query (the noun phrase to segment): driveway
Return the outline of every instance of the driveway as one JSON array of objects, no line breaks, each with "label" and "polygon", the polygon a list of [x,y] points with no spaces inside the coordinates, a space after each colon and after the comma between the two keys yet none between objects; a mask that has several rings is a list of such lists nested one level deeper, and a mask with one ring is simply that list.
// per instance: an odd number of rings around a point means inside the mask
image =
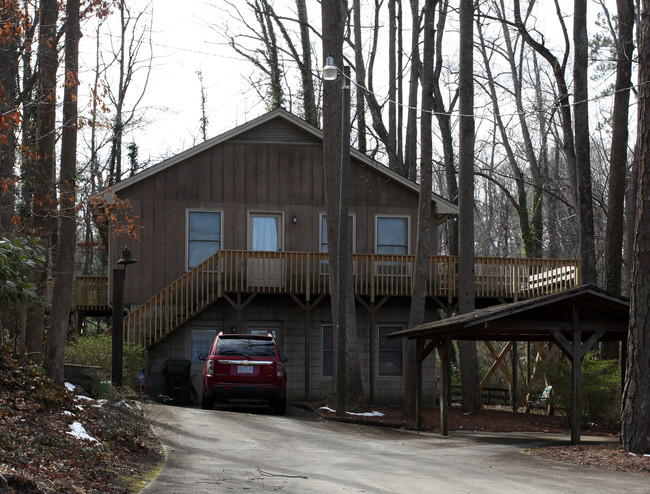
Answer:
[{"label": "driveway", "polygon": [[567,436],[535,434],[503,434],[451,433],[447,439],[435,434],[356,425],[318,419],[312,413],[289,407],[285,416],[274,416],[264,408],[224,408],[210,411],[153,404],[147,412],[156,433],[165,447],[167,459],[162,472],[142,491],[153,493],[189,493],[250,492],[317,493],[345,492],[388,493],[480,493],[605,492],[650,493],[650,480],[639,475],[560,464],[526,454],[526,448],[568,440]]}]

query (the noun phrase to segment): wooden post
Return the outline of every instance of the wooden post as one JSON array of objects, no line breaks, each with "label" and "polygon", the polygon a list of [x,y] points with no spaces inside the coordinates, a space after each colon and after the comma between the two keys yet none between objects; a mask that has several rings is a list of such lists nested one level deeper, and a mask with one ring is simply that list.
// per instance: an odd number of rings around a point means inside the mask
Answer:
[{"label": "wooden post", "polygon": [[437,346],[441,363],[440,390],[440,394],[439,398],[440,404],[440,425],[441,435],[446,436],[448,435],[448,410],[447,408],[449,395],[448,376],[449,345],[450,341],[446,339],[439,342]]},{"label": "wooden post", "polygon": [[416,358],[417,362],[416,381],[416,395],[415,399],[416,415],[416,428],[422,428],[422,364],[424,359],[423,354],[424,341],[421,337],[416,340]]},{"label": "wooden post", "polygon": [[572,362],[572,402],[571,425],[571,444],[576,445],[580,443],[581,401],[581,364],[582,360],[581,337],[579,317],[577,305],[574,299],[573,310],[573,327]]},{"label": "wooden post", "polygon": [[514,341],[512,347],[512,402],[513,412],[517,412],[518,399],[517,392],[518,385],[517,372],[518,371],[517,366],[518,360],[517,343],[518,342]]}]

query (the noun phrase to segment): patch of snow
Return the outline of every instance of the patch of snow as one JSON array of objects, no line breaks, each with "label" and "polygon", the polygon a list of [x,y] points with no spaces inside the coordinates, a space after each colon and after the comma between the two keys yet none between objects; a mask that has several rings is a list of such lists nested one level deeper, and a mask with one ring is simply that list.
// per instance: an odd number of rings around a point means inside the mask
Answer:
[{"label": "patch of snow", "polygon": [[78,439],[88,440],[92,442],[99,442],[94,438],[92,436],[88,435],[85,429],[81,423],[74,421],[70,426],[71,431],[66,433]]},{"label": "patch of snow", "polygon": [[65,415],[72,416],[76,415],[72,412],[66,410],[63,412]]},{"label": "patch of snow", "polygon": [[636,457],[636,454],[632,453],[633,452],[628,452],[630,456],[631,455]]},{"label": "patch of snow", "polygon": [[94,401],[93,398],[86,396],[81,395],[77,395],[77,399],[92,401]]},{"label": "patch of snow", "polygon": [[375,417],[379,417],[385,415],[382,413],[377,411],[373,411],[371,412],[365,412],[361,413],[351,412],[346,412],[347,414],[352,415],[358,416]]},{"label": "patch of snow", "polygon": [[74,392],[75,388],[75,385],[68,382],[65,382],[65,387],[69,390]]},{"label": "patch of snow", "polygon": [[[346,412],[346,414],[357,416],[376,417],[384,416],[384,414],[380,412],[376,411],[371,411],[373,412]],[[320,407],[320,409],[325,410],[330,412],[334,412],[336,411],[330,408],[331,407],[323,406],[325,407]]]}]

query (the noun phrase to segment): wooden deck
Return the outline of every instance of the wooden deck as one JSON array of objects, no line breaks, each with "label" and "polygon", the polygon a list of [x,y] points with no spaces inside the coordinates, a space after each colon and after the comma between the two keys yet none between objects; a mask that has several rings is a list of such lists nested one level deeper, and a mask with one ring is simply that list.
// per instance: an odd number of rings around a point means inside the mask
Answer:
[{"label": "wooden deck", "polygon": [[[227,251],[222,250],[172,283],[159,293],[129,313],[124,322],[127,339],[148,346],[165,337],[224,295],[236,293],[270,293],[299,295],[308,301],[317,296],[330,293],[328,253]],[[559,292],[579,285],[579,261],[539,259],[475,257],[476,299],[491,299],[495,301],[516,301]],[[415,260],[415,256],[389,256],[369,254],[352,254],[354,293],[373,302],[378,297],[392,296],[407,297],[411,295],[412,274]],[[75,315],[110,315],[107,277],[95,276],[79,276],[74,280],[72,309]],[[435,298],[442,303],[451,305],[457,297],[458,271],[458,258],[451,256],[430,256],[428,269],[427,296]]]}]

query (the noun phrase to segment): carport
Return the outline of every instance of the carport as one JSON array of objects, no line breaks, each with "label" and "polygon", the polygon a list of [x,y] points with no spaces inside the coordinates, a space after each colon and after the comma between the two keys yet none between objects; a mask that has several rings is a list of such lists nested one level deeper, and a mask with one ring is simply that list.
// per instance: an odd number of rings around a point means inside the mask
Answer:
[{"label": "carport", "polygon": [[600,342],[611,341],[623,341],[622,369],[625,370],[626,344],[629,320],[629,299],[605,291],[591,285],[583,285],[560,293],[518,302],[498,305],[418,326],[391,334],[389,338],[404,338],[417,340],[417,381],[416,411],[417,423],[421,424],[422,362],[436,348],[441,361],[440,392],[441,434],[448,435],[447,413],[449,344],[454,340],[495,341],[550,341],[556,343],[572,364],[571,444],[580,443],[581,365],[584,356]]}]

